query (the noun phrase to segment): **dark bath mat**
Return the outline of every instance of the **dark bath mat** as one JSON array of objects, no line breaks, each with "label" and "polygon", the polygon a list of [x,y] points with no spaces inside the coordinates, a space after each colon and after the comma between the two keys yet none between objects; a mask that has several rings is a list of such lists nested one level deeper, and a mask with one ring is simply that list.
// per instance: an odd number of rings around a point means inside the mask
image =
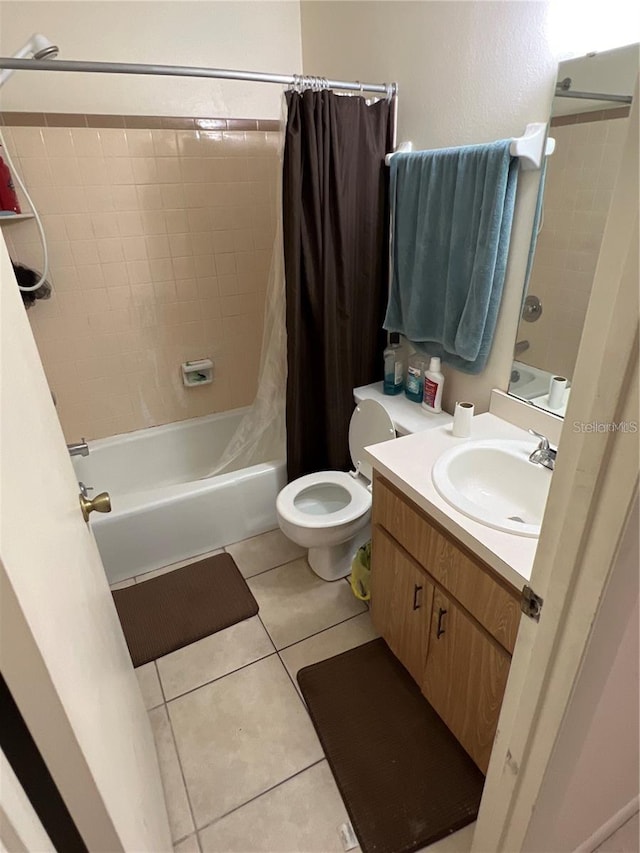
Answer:
[{"label": "dark bath mat", "polygon": [[255,615],[258,611],[258,605],[231,556],[225,553],[216,555],[141,583],[113,591],[113,597],[134,666],[139,666]]},{"label": "dark bath mat", "polygon": [[298,680],[312,719],[364,853],[410,853],[460,829],[476,819],[485,778],[420,692],[419,688],[380,638],[347,652],[299,670]]}]

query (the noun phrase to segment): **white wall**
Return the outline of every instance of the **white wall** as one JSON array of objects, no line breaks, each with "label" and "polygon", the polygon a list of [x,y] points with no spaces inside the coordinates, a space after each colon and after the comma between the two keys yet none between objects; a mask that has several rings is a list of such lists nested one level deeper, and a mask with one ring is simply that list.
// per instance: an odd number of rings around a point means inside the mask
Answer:
[{"label": "white wall", "polygon": [[[205,66],[297,74],[301,69],[300,8],[297,0],[222,2],[216,0],[157,2],[91,2],[0,0],[0,54],[11,55],[35,32],[42,32],[60,47],[59,58],[70,59]],[[279,118],[281,86],[233,81],[103,75],[54,74],[49,72],[17,72],[1,90],[0,103],[4,110],[257,118]]]},{"label": "white wall", "polygon": [[[546,31],[548,4],[544,2],[469,2],[308,2],[302,1],[302,39],[305,73],[372,82],[396,80],[400,86],[398,139],[411,139],[417,149],[462,145],[521,135],[527,122],[548,120],[556,73],[556,62],[549,48]],[[443,404],[450,410],[457,399],[473,399],[479,412],[487,409],[491,387],[506,389],[511,366],[539,172],[524,172],[521,176],[505,293],[493,350],[484,373],[474,378],[448,369]]]},{"label": "white wall", "polygon": [[543,850],[552,853],[573,850],[639,794],[639,693],[638,648],[639,625],[638,608],[638,503],[636,499],[617,560],[596,619],[581,671],[547,771],[544,784],[527,836],[524,849],[530,853]]}]

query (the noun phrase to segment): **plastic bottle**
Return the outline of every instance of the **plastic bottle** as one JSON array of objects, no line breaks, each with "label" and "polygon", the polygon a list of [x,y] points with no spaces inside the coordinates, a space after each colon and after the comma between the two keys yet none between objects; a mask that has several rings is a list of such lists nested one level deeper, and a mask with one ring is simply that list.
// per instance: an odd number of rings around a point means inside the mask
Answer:
[{"label": "plastic bottle", "polygon": [[427,365],[424,356],[416,352],[409,357],[408,366],[407,377],[405,385],[405,393],[408,399],[420,404],[423,400],[424,376]]},{"label": "plastic bottle", "polygon": [[424,376],[424,386],[422,407],[430,412],[439,413],[442,411],[441,401],[444,381],[444,375],[440,372],[441,362],[440,357],[431,357],[429,367]]},{"label": "plastic bottle", "polygon": [[20,214],[21,210],[9,168],[0,157],[0,211]]},{"label": "plastic bottle", "polygon": [[384,360],[384,372],[383,393],[389,395],[396,395],[402,392],[403,388],[403,367],[402,350],[399,341],[399,333],[390,333],[389,338],[389,344],[385,349],[383,354]]}]

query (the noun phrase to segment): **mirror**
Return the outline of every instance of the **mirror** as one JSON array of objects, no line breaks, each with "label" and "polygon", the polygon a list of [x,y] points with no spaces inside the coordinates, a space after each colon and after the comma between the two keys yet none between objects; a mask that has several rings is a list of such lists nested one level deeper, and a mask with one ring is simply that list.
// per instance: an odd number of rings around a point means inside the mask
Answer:
[{"label": "mirror", "polygon": [[516,338],[509,393],[560,416],[564,416],[602,238],[628,127],[631,98],[638,71],[638,44],[560,62],[549,133],[556,141],[555,152],[548,159],[543,202],[532,244],[535,254]]}]

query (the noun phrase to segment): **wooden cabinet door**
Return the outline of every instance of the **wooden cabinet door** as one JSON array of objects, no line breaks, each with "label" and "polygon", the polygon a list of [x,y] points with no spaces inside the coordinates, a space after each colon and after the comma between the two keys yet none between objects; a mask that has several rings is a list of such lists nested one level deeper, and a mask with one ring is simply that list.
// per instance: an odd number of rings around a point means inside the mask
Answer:
[{"label": "wooden cabinet door", "polygon": [[426,576],[399,548],[382,528],[374,527],[372,550],[371,598],[371,614],[374,625],[396,656],[419,684],[423,682],[429,638],[434,588]]},{"label": "wooden cabinet door", "polygon": [[441,529],[406,497],[402,496],[376,472],[374,482],[373,521],[389,531],[395,539],[428,573],[438,583],[460,603],[509,653],[513,652],[520,619],[520,591],[495,575],[493,571]]},{"label": "wooden cabinet door", "polygon": [[422,683],[423,694],[484,774],[487,770],[511,660],[507,652],[494,642],[450,599],[436,589],[433,598],[433,612],[427,662]]}]

